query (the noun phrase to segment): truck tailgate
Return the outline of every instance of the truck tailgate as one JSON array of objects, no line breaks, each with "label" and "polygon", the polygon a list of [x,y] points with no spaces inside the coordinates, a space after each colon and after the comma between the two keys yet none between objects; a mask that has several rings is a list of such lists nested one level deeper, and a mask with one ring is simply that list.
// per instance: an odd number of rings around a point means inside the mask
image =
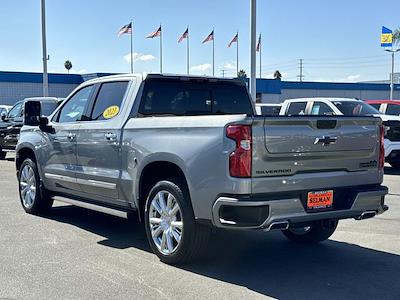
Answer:
[{"label": "truck tailgate", "polygon": [[[330,117],[312,116],[284,116],[280,117],[254,117],[252,130],[253,140],[252,175],[254,179],[260,178],[297,176],[301,182],[301,174],[323,177],[325,172],[339,172],[348,179],[349,172],[355,176],[359,173],[368,172],[372,182],[378,185],[380,172],[378,168],[379,158],[379,132],[380,119],[371,117],[356,117],[334,116]],[[349,187],[354,184],[357,180],[348,182]],[[258,187],[262,186],[259,181],[254,180]]]}]

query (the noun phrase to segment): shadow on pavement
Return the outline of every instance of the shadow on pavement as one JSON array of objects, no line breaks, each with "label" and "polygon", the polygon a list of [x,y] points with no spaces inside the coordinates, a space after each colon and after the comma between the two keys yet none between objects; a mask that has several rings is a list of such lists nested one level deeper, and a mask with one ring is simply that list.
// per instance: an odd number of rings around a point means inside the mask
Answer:
[{"label": "shadow on pavement", "polygon": [[[219,230],[213,234],[205,257],[196,263],[178,267],[186,270],[204,276],[232,284],[242,286],[257,293],[281,299],[400,299],[400,286],[399,282],[400,268],[400,255],[388,253],[363,247],[353,244],[331,240],[317,245],[300,245],[289,242],[278,232],[265,233],[257,231],[229,231]],[[138,224],[132,224],[124,219],[72,206],[55,207],[47,218],[71,224],[87,231],[92,232],[105,238],[100,244],[106,246],[121,249],[133,247],[146,251],[150,251],[142,225]]]}]

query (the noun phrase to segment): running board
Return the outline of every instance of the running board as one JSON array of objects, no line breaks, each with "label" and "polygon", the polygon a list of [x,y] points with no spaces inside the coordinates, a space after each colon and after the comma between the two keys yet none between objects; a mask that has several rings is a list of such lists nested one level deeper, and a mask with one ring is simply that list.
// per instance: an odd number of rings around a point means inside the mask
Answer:
[{"label": "running board", "polygon": [[80,201],[75,200],[59,196],[55,196],[53,200],[69,204],[83,208],[84,208],[111,215],[123,218],[127,218],[127,213],[122,211],[97,205]]}]

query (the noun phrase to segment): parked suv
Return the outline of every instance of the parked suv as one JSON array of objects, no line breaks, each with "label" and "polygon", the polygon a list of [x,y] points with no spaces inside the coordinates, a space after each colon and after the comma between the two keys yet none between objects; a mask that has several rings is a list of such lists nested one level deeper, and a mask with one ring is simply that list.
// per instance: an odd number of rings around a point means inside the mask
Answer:
[{"label": "parked suv", "polygon": [[388,191],[382,186],[384,157],[383,142],[383,127],[379,118],[370,117],[316,116],[270,117],[256,116],[245,82],[225,79],[152,74],[146,76],[124,75],[105,77],[88,81],[78,87],[49,118],[40,117],[40,106],[35,102],[26,102],[25,122],[16,151],[16,165],[21,203],[27,213],[39,213],[51,208],[54,198],[79,204],[85,202],[127,212],[128,216],[136,213],[144,224],[150,246],[162,261],[169,263],[181,263],[197,256],[206,247],[211,227],[235,229],[281,230],[292,241],[314,243],[328,239],[336,229],[339,218],[367,219],[385,211],[384,198]]},{"label": "parked suv", "polygon": [[392,167],[399,169],[400,167],[400,116],[385,115],[376,110],[375,108],[361,100],[342,98],[301,98],[297,99],[291,99],[284,101],[279,115],[326,115],[367,116],[375,116],[381,118],[386,128],[385,141],[384,139],[385,155],[386,161],[391,164]]},{"label": "parked suv", "polygon": [[23,124],[24,103],[28,101],[39,101],[41,105],[42,116],[47,116],[51,114],[54,110],[61,102],[62,99],[49,97],[37,97],[35,98],[27,98],[23,100],[18,102],[10,109],[8,113],[1,116],[2,121],[0,124],[0,159],[4,159],[6,156],[6,151],[14,151],[18,141],[21,127],[24,125]]}]

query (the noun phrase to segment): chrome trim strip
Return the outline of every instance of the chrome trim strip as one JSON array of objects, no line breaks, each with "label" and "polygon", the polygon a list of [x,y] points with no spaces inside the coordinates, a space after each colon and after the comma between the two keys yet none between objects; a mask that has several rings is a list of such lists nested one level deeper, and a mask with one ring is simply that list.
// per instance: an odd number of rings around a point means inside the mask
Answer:
[{"label": "chrome trim strip", "polygon": [[67,182],[77,183],[76,178],[74,177],[67,176],[55,174],[49,173],[45,173],[45,177],[49,179],[59,180]]},{"label": "chrome trim strip", "polygon": [[77,178],[77,183],[80,184],[96,187],[102,188],[115,190],[116,189],[116,185],[115,183],[103,182],[104,181],[89,180]]}]

